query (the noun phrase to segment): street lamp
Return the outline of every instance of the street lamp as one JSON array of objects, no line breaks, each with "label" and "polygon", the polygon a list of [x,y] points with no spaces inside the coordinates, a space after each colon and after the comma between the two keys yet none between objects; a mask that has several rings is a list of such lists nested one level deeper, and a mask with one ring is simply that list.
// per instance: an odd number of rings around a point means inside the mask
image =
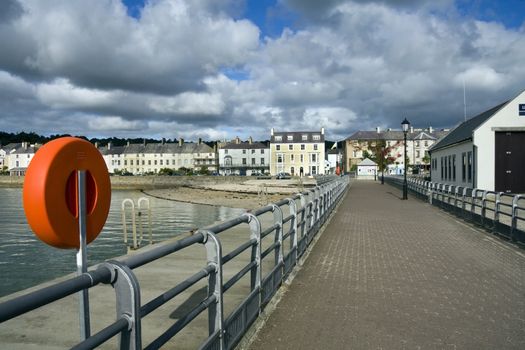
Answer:
[{"label": "street lamp", "polygon": [[385,159],[385,152],[386,154],[385,146],[385,142],[387,142],[383,140],[381,146],[381,172],[382,170],[381,179],[381,183],[383,186],[384,182],[384,177]]},{"label": "street lamp", "polygon": [[407,200],[408,199],[407,194],[407,187],[408,189],[407,182],[407,133],[409,129],[410,125],[410,122],[405,118],[401,124],[404,135],[404,172],[403,193],[403,200]]}]

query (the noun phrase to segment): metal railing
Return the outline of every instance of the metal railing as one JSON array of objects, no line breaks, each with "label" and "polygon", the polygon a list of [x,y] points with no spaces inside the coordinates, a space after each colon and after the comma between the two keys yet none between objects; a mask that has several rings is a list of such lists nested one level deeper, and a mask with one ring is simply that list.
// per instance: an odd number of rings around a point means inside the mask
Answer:
[{"label": "metal railing", "polygon": [[[136,254],[121,261],[110,260],[81,275],[15,298],[0,304],[0,323],[14,318],[83,290],[88,290],[102,284],[111,284],[114,288],[116,299],[116,320],[76,345],[73,349],[92,349],[119,335],[119,349],[158,349],[187,326],[194,319],[207,309],[208,315],[208,337],[199,349],[231,349],[236,345],[299,261],[347,189],[349,182],[348,177],[339,177],[333,181],[213,226],[199,230],[193,235]],[[205,247],[206,257],[201,270],[144,304],[141,299],[141,286],[133,270],[179,251],[199,244]],[[147,345],[142,344],[141,322],[144,318],[200,281],[207,278],[207,291],[206,298],[194,306]],[[229,315],[224,315],[224,294],[245,276],[250,276],[250,289],[248,294]],[[230,252],[222,252],[221,233],[235,227],[241,227],[248,235],[248,239]],[[227,280],[223,279],[223,267],[244,252],[249,253],[248,263]],[[263,263],[272,266],[268,273],[263,274]],[[264,215],[272,217],[269,223],[262,225]],[[271,244],[264,244],[266,236]]]},{"label": "metal railing", "polygon": [[[525,195],[515,195],[506,193],[431,182],[415,178],[408,178],[408,191],[412,194],[458,216],[463,219],[484,228],[493,233],[520,244],[525,244]],[[384,181],[402,189],[403,183],[402,178],[387,176]]]}]

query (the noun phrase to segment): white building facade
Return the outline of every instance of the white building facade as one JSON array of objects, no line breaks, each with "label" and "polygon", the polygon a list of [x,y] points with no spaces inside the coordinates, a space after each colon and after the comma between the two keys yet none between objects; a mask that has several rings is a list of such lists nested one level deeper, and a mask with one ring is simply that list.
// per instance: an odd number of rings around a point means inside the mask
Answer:
[{"label": "white building facade", "polygon": [[182,139],[177,143],[172,143],[128,144],[124,146],[115,147],[110,144],[99,149],[102,154],[110,173],[120,172],[129,173],[135,175],[154,174],[158,173],[163,169],[171,169],[176,171],[184,168],[193,171],[200,171],[205,169],[212,172],[217,170],[217,166],[216,153],[214,149],[200,141],[196,143],[185,143]]},{"label": "white building facade", "polygon": [[243,142],[238,138],[237,138],[231,142],[222,144],[218,147],[219,169],[219,175],[242,175],[265,174],[270,172],[270,148],[263,143],[255,142],[250,138],[247,142]]},{"label": "white building facade", "polygon": [[431,149],[431,181],[455,185],[476,188],[493,191],[520,193],[525,193],[525,138],[525,91],[514,98],[488,110],[468,120],[457,127]]}]

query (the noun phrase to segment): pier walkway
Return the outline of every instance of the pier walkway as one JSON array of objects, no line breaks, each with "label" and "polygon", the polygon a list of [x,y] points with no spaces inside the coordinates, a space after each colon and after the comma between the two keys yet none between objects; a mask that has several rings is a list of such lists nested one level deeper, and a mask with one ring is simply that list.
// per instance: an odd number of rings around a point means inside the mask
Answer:
[{"label": "pier walkway", "polygon": [[250,346],[252,350],[265,349],[525,349],[525,251],[470,225],[439,209],[411,196],[406,201],[400,200],[401,192],[390,185],[366,181],[355,181],[303,266]]}]

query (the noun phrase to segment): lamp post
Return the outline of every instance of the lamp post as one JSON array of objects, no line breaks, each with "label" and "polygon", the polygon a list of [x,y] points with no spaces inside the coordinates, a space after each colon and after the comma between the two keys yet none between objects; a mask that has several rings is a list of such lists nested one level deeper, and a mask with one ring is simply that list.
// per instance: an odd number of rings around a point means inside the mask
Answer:
[{"label": "lamp post", "polygon": [[384,177],[385,159],[385,145],[386,144],[382,143],[381,158],[381,168],[382,172],[381,177],[381,183],[383,186],[384,182]]},{"label": "lamp post", "polygon": [[401,124],[404,135],[404,174],[403,191],[403,195],[402,200],[407,200],[408,199],[407,194],[407,188],[408,190],[407,181],[407,133],[410,126],[410,122],[405,118]]}]

